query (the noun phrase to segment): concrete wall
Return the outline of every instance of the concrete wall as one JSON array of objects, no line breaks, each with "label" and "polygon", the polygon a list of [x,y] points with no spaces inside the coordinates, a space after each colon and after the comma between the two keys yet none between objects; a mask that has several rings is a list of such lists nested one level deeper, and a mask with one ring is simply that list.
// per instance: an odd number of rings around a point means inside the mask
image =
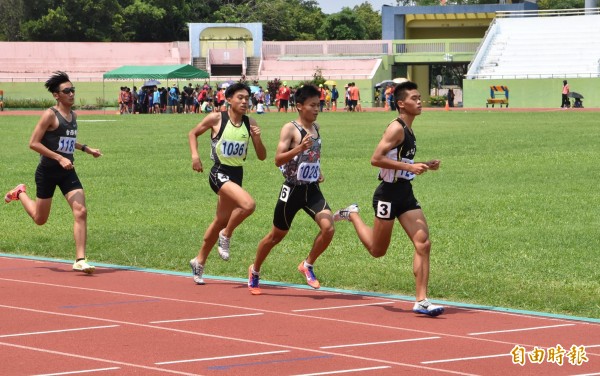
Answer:
[{"label": "concrete wall", "polygon": [[[463,106],[467,108],[485,108],[486,101],[490,96],[490,86],[495,85],[501,85],[509,87],[509,107],[514,108],[559,108],[561,103],[561,95],[563,83],[563,78],[551,78],[547,79],[509,79],[487,80],[464,80],[463,85],[464,93]],[[600,78],[567,78],[569,85],[571,91],[581,93],[584,97],[583,101],[584,107],[595,108],[600,108]]]}]

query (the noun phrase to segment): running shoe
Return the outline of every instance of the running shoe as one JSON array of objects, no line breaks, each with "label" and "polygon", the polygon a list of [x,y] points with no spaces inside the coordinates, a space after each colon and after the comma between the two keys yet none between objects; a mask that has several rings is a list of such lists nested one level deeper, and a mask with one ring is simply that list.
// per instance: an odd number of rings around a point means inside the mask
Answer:
[{"label": "running shoe", "polygon": [[333,218],[335,222],[345,220],[350,220],[350,214],[353,213],[357,213],[359,212],[359,208],[357,204],[353,204],[345,208],[339,210],[334,213]]},{"label": "running shoe", "polygon": [[230,238],[224,236],[221,231],[220,233],[219,231],[218,248],[218,252],[220,256],[224,261],[228,261],[229,259],[230,242]]},{"label": "running shoe", "polygon": [[429,302],[428,299],[423,299],[423,300],[416,302],[413,308],[414,313],[424,314],[433,317],[440,315],[444,312],[444,307],[435,305]]},{"label": "running shoe", "polygon": [[15,201],[19,200],[19,194],[25,192],[26,192],[26,188],[25,184],[19,184],[14,188],[7,193],[6,193],[5,197],[5,201],[6,203],[10,203],[11,201]]},{"label": "running shoe", "polygon": [[95,272],[95,267],[92,265],[88,264],[88,260],[86,259],[81,259],[83,260],[75,261],[72,268],[75,271],[79,271],[83,272],[87,274],[91,274]]},{"label": "running shoe", "polygon": [[313,269],[313,267],[311,266],[306,267],[304,261],[303,261],[299,264],[298,269],[298,271],[306,277],[306,281],[308,285],[315,289],[319,289],[320,288],[320,284],[315,275]]},{"label": "running shoe", "polygon": [[189,264],[192,269],[193,277],[194,282],[199,285],[204,285],[205,283],[202,277],[204,268],[204,266],[199,264],[196,258],[194,258],[190,260]]},{"label": "running shoe", "polygon": [[261,290],[259,284],[259,275],[254,273],[253,272],[253,265],[250,265],[248,271],[248,288],[251,294],[254,295],[259,295],[261,294]]}]

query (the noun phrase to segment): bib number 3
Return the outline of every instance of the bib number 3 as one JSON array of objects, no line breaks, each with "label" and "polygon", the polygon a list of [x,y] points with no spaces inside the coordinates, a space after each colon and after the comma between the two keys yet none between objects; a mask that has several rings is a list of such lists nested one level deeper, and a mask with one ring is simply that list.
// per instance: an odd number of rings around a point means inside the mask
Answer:
[{"label": "bib number 3", "polygon": [[383,219],[387,219],[391,218],[391,202],[387,202],[379,201],[377,203],[377,209],[376,216],[379,218]]}]

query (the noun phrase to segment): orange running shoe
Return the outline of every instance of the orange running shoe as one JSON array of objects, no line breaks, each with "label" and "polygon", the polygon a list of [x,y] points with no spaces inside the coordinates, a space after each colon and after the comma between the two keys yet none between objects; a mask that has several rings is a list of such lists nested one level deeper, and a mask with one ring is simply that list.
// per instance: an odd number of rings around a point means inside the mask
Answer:
[{"label": "orange running shoe", "polygon": [[259,286],[259,275],[253,273],[253,265],[250,265],[248,271],[248,288],[249,290],[252,295],[259,295],[261,294],[261,290]]},{"label": "orange running shoe", "polygon": [[20,184],[8,192],[5,196],[5,201],[6,203],[10,203],[11,201],[15,201],[19,200],[19,194],[25,192],[26,192],[26,188],[25,184]]},{"label": "orange running shoe", "polygon": [[306,267],[304,263],[304,261],[303,261],[299,264],[298,269],[298,271],[306,277],[306,281],[308,285],[315,289],[319,289],[320,288],[320,284],[315,275],[312,266]]}]

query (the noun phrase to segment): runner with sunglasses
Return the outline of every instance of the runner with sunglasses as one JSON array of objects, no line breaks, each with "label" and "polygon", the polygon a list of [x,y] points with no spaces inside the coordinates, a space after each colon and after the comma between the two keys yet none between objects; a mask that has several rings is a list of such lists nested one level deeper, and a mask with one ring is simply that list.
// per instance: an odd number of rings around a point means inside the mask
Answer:
[{"label": "runner with sunglasses", "polygon": [[102,156],[100,150],[91,148],[77,141],[78,128],[75,114],[71,109],[75,102],[75,89],[66,73],[62,72],[56,72],[46,81],[45,86],[56,100],[56,105],[50,108],[43,113],[32,134],[29,143],[30,148],[41,155],[40,161],[35,173],[36,191],[36,199],[32,200],[27,194],[25,184],[20,184],[5,195],[5,202],[20,201],[26,211],[37,225],[42,225],[46,223],[49,217],[53,195],[58,185],[72,210],[74,218],[74,234],[76,253],[76,259],[73,265],[73,270],[90,274],[94,272],[94,266],[88,264],[86,257],[87,223],[87,212],[83,188],[75,170],[74,161],[75,150],[80,150],[85,153],[90,154],[95,158]]}]

